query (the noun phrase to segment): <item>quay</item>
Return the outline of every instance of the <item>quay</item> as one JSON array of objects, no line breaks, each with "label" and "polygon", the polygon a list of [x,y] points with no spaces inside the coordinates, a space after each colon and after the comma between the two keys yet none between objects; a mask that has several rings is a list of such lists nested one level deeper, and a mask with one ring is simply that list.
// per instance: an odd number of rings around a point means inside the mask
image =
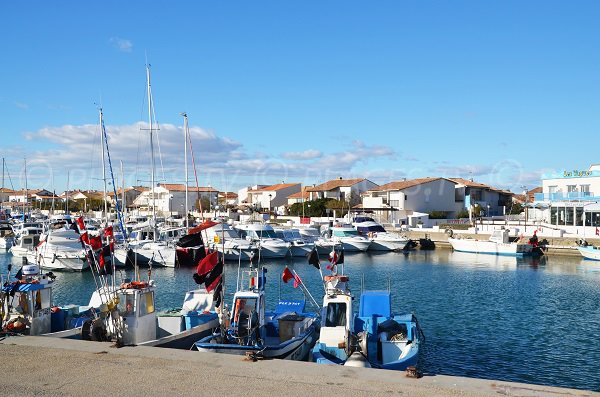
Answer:
[{"label": "quay", "polygon": [[[570,256],[583,258],[577,249],[577,241],[580,238],[566,237],[549,237],[539,236],[540,240],[546,239],[548,242],[547,251],[544,252],[545,255],[553,255]],[[422,238],[429,238],[435,243],[436,249],[452,249],[448,241],[448,235],[444,232],[434,232],[411,229],[410,231],[402,231],[401,233],[407,237],[416,241]],[[476,234],[470,233],[461,233],[460,236],[467,238],[471,238],[481,240],[486,240],[490,237],[490,233],[480,233]],[[595,235],[594,238],[588,237],[587,240],[590,244],[596,245],[600,245],[600,240]]]},{"label": "quay", "polygon": [[148,347],[134,347],[114,348],[105,343],[38,337],[10,337],[0,341],[0,356],[4,358],[5,375],[0,378],[0,386],[4,396],[61,396],[106,395],[115,396],[137,394],[148,396],[200,396],[204,395],[259,396],[277,395],[296,396],[359,396],[396,395],[424,397],[487,396],[600,396],[597,392],[537,385],[431,374],[425,374],[420,379],[406,377],[404,372],[322,365],[301,362],[273,360],[253,362],[243,357]]}]

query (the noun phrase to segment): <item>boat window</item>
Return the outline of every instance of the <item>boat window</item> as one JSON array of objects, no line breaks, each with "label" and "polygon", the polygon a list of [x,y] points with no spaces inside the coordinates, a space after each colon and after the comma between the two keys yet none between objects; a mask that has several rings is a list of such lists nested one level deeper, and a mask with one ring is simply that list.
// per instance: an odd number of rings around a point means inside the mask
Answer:
[{"label": "boat window", "polygon": [[150,292],[140,293],[139,298],[139,307],[140,305],[139,313],[140,317],[149,314],[153,313],[155,311],[154,306],[154,295],[153,291],[148,291]]},{"label": "boat window", "polygon": [[18,302],[17,306],[15,308],[16,311],[21,314],[25,315],[30,314],[30,307],[28,293],[26,292],[16,292],[14,297],[11,302]]},{"label": "boat window", "polygon": [[256,298],[237,298],[236,301],[233,316],[233,321],[238,322],[245,319],[247,320],[251,313],[256,310]]},{"label": "boat window", "polygon": [[51,292],[49,288],[47,288],[36,291],[35,296],[35,309],[38,310],[45,309],[50,307],[50,292]]},{"label": "boat window", "polygon": [[260,230],[256,232],[258,234],[260,238],[278,238],[273,230]]},{"label": "boat window", "polygon": [[334,236],[339,237],[348,237],[357,236],[358,234],[359,233],[355,230],[334,230],[333,233]]},{"label": "boat window", "polygon": [[285,235],[283,231],[278,231],[276,232],[275,233],[276,237],[281,239],[285,239]]},{"label": "boat window", "polygon": [[346,303],[333,302],[328,304],[327,309],[325,326],[329,327],[346,326]]},{"label": "boat window", "polygon": [[131,316],[135,315],[135,299],[133,294],[119,294],[119,299],[118,308],[120,313],[124,316]]}]

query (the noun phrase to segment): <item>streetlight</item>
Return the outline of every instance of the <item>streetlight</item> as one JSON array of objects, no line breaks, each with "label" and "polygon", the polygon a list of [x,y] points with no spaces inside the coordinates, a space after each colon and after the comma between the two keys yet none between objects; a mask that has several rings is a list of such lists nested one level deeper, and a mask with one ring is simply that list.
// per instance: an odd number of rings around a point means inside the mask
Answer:
[{"label": "streetlight", "polygon": [[487,213],[486,213],[488,217],[491,217],[490,208],[490,204],[487,204]]},{"label": "streetlight", "polygon": [[272,194],[269,194],[268,197],[269,197],[269,201],[268,212],[270,215],[271,211],[271,204]]}]

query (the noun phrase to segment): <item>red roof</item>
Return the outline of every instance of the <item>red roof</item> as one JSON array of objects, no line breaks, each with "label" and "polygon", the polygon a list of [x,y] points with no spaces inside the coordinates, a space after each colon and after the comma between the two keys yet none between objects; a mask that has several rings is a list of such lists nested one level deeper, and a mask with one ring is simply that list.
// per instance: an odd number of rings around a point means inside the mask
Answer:
[{"label": "red roof", "polygon": [[306,191],[310,192],[325,191],[330,191],[340,187],[348,187],[357,184],[366,180],[365,178],[357,178],[355,179],[337,179],[326,182],[319,185],[310,187],[306,187]]},{"label": "red roof", "polygon": [[405,189],[422,184],[446,178],[435,177],[437,178],[419,178],[410,180],[398,181],[390,182],[381,186],[368,190],[371,191],[384,191],[401,190]]},{"label": "red roof", "polygon": [[[185,191],[186,189],[185,184],[159,184],[159,186],[164,188],[170,191]],[[188,186],[188,191],[197,192],[195,191],[202,192],[217,192],[217,190],[211,187],[199,187],[197,188]]]},{"label": "red roof", "polygon": [[248,193],[254,193],[272,191],[276,191],[292,187],[300,184],[298,183],[279,183],[281,184],[277,184],[258,189],[254,190],[248,190]]}]

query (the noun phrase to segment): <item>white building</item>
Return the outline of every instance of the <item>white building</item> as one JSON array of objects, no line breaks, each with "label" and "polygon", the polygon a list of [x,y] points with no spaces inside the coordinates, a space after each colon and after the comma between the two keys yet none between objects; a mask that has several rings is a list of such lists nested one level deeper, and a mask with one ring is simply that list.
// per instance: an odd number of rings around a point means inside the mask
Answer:
[{"label": "white building", "polygon": [[[185,184],[161,184],[153,189],[149,189],[141,193],[133,202],[133,206],[139,208],[140,211],[152,211],[153,206],[158,215],[163,215],[174,214],[185,215]],[[196,206],[197,199],[207,198],[213,207],[217,203],[218,191],[210,187],[201,187],[197,188],[188,186],[188,211],[200,210]],[[203,208],[204,212],[210,209]]]},{"label": "white building", "polygon": [[397,223],[404,223],[415,227],[417,221],[423,216],[433,211],[445,212],[448,216],[452,216],[456,210],[455,195],[456,185],[454,181],[444,178],[421,178],[415,179],[391,182],[368,190],[362,197],[362,209],[366,211],[373,211],[382,222]]},{"label": "white building", "polygon": [[259,209],[278,210],[279,213],[288,204],[287,197],[293,194],[301,191],[301,183],[281,183],[264,187],[258,189],[248,190],[248,195],[246,201],[247,205]]},{"label": "white building", "polygon": [[600,226],[600,164],[593,164],[586,170],[566,170],[556,173],[547,174],[542,176],[542,193],[534,194],[534,200],[529,211],[530,217],[539,219],[557,226],[584,226],[584,212],[585,214],[585,225],[595,227]]},{"label": "white building", "polygon": [[305,191],[309,193],[309,199],[313,200],[326,198],[330,198],[349,202],[352,205],[360,203],[360,199],[361,193],[377,187],[378,185],[365,178],[349,179],[340,178],[328,181],[319,185],[306,187]]}]

